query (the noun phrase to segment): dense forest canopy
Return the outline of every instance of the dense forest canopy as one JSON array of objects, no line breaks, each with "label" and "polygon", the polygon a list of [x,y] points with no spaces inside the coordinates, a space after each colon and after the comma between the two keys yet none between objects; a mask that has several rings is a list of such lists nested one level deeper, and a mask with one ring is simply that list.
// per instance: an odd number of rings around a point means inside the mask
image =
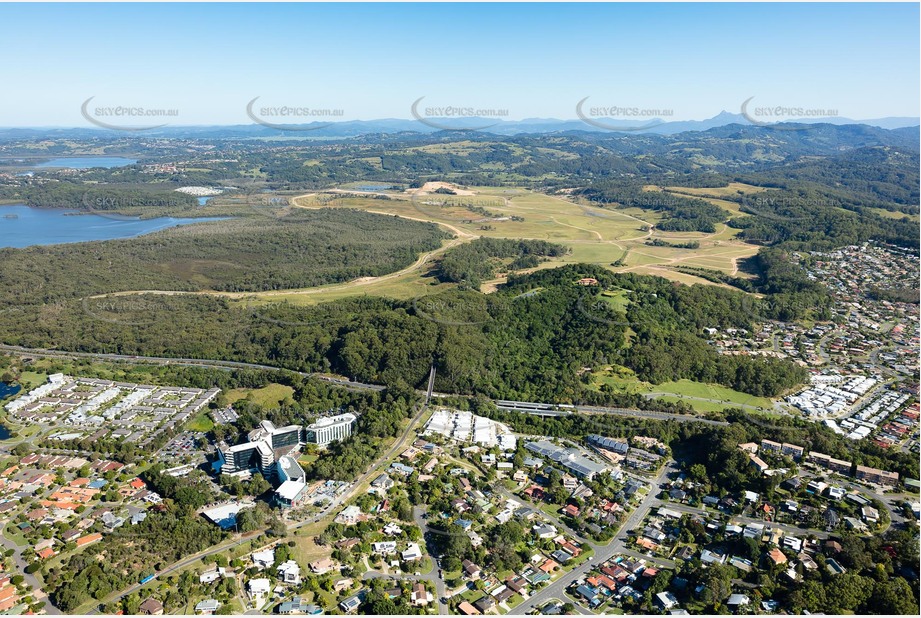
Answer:
[{"label": "dense forest canopy", "polygon": [[[754,303],[747,294],[706,285],[682,286],[657,277],[613,273],[598,266],[574,265],[509,277],[507,286],[492,295],[458,289],[410,301],[362,297],[306,308],[277,303],[257,308],[215,297],[137,295],[126,307],[88,305],[80,300],[66,300],[33,313],[23,311],[0,314],[0,334],[6,342],[27,346],[164,356],[245,360],[305,371],[334,371],[359,380],[406,388],[424,385],[430,364],[438,368],[436,387],[447,392],[482,393],[492,397],[569,402],[595,398],[578,377],[579,369],[617,363],[634,369],[640,378],[654,383],[683,378],[711,381],[757,395],[777,395],[804,381],[806,373],[793,363],[742,356],[721,356],[706,344],[702,329],[717,326],[750,327],[760,313],[779,310],[773,305]],[[624,314],[599,301],[598,294],[604,288],[629,290],[632,300]],[[584,276],[596,278],[600,286],[586,288],[575,283]],[[683,354],[673,354],[673,346],[682,346]]]},{"label": "dense forest canopy", "polygon": [[473,241],[450,249],[439,262],[438,275],[441,280],[464,284],[472,289],[478,289],[482,281],[495,277],[499,270],[506,266],[505,259],[509,270],[518,270],[535,267],[547,257],[556,257],[567,254],[568,249],[561,245],[540,240],[497,239],[481,236]]}]

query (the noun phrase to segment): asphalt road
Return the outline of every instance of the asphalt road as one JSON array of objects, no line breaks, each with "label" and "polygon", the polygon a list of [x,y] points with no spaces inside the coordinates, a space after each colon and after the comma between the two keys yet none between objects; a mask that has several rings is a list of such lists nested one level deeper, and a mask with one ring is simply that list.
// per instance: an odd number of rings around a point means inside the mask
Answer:
[{"label": "asphalt road", "polygon": [[[717,512],[660,499],[656,497],[659,493],[659,486],[667,474],[677,471],[673,468],[666,468],[657,476],[649,493],[641,503],[630,515],[620,528],[614,540],[605,546],[592,544],[597,556],[591,561],[585,563],[539,591],[512,610],[512,614],[525,614],[551,601],[555,598],[567,600],[581,606],[565,594],[566,589],[577,580],[585,577],[592,568],[619,553],[671,568],[675,566],[674,561],[648,556],[626,547],[626,533],[638,527],[652,509],[656,509],[663,506],[682,513],[697,514],[712,516]],[[906,521],[898,506],[910,494],[880,494],[852,482],[843,482],[845,486],[858,491],[868,497],[872,497],[882,501],[890,512],[893,525],[900,525]],[[739,516],[731,516],[730,521],[742,524],[759,523],[801,537],[812,535],[820,539],[825,539],[836,534],[822,530],[802,528],[798,526],[774,522],[768,522],[759,518]],[[581,609],[579,613],[588,613]]]},{"label": "asphalt road", "polygon": [[437,565],[436,559],[432,549],[431,537],[433,533],[429,527],[426,520],[423,516],[424,510],[417,506],[413,510],[414,521],[421,531],[433,562],[433,567],[430,572],[418,575],[411,573],[403,573],[399,575],[384,573],[374,570],[367,571],[362,575],[362,579],[381,579],[419,581],[427,581],[432,583],[435,589],[437,607],[440,615],[449,615],[449,608],[443,600],[447,595],[445,583],[439,575],[440,570]]},{"label": "asphalt road", "polygon": [[[43,590],[41,582],[32,574],[26,573],[25,569],[28,564],[22,557],[22,549],[11,540],[0,534],[0,542],[5,548],[13,550],[12,559],[18,572],[24,576],[24,581],[32,587],[32,593],[36,600],[45,602],[44,610],[48,614],[55,615],[59,615],[63,613],[60,609],[53,605],[50,599]],[[2,530],[5,531],[5,525]]]},{"label": "asphalt road", "polygon": [[[357,390],[383,391],[386,387],[380,385],[364,383],[317,374],[290,370],[278,367],[254,363],[205,359],[159,357],[98,353],[75,352],[30,348],[0,344],[0,351],[22,355],[67,358],[88,358],[108,361],[171,365],[196,366],[226,370],[239,369],[253,369],[273,371],[288,371],[304,377],[311,377],[346,388]],[[493,400],[499,408],[529,413],[545,413],[559,415],[575,412],[594,414],[602,414],[659,420],[671,420],[679,422],[698,422],[718,426],[727,425],[726,421],[716,421],[695,416],[645,410],[580,405],[558,410],[556,404],[550,404],[530,402],[509,402],[501,400]],[[434,397],[444,397],[452,395],[443,393],[433,393]],[[508,404],[522,404],[530,409],[519,408]]]},{"label": "asphalt road", "polygon": [[[595,558],[581,565],[545,587],[514,609],[512,613],[522,614],[553,599],[569,599],[565,591],[570,584],[586,575],[596,563],[603,562],[618,553],[644,558],[648,561],[670,566],[671,561],[651,558],[627,548],[624,532],[637,528],[652,508],[667,504],[654,497],[660,492],[658,488],[667,473],[675,469],[666,466],[653,482],[653,487],[637,508],[632,511],[614,539],[606,545],[592,545],[595,550]],[[291,371],[262,364],[202,359],[151,357],[113,354],[68,352],[27,348],[0,344],[0,350],[23,355],[58,357],[94,358],[102,360],[143,363],[199,366],[221,369],[257,369],[277,371]],[[591,406],[573,406],[560,410],[553,404],[496,401],[505,409],[529,413],[547,413],[558,415],[575,413],[602,414],[683,422],[698,422],[720,426],[729,423],[692,416],[653,411]],[[402,449],[427,408],[423,405],[396,442],[362,475],[355,480],[351,489],[313,518],[291,525],[288,529],[296,529],[328,517],[335,506],[353,497],[360,487],[381,471],[381,467]],[[248,537],[229,545],[221,545],[179,561],[157,575],[160,576],[182,568],[205,556],[224,551],[235,546],[249,541]],[[386,387],[295,371],[299,375],[316,378],[348,388],[381,391]],[[882,500],[890,511],[894,523],[904,521],[898,509],[891,506],[892,495],[881,496],[854,484],[853,488]],[[446,613],[447,609],[441,601],[445,585],[437,576],[437,567],[423,580],[431,577],[438,591],[439,613]],[[106,602],[118,600],[142,587],[136,584],[110,598]],[[700,509],[667,503],[670,508],[685,512],[707,512]],[[772,523],[776,527],[800,534],[807,532],[800,528]],[[735,518],[741,521],[762,521],[749,518]],[[8,539],[2,539],[3,545],[9,543]],[[48,604],[49,614],[54,609]],[[37,580],[32,586],[38,589]],[[817,536],[824,533],[812,531]]]},{"label": "asphalt road", "polygon": [[420,506],[413,506],[413,515],[416,526],[422,531],[428,553],[431,557],[433,561],[433,570],[429,573],[421,578],[433,582],[436,590],[436,601],[438,605],[439,614],[446,615],[449,613],[447,604],[443,600],[447,595],[445,582],[439,575],[441,571],[438,565],[438,560],[433,550],[434,545],[432,536],[434,533],[428,525],[428,521],[424,516],[425,512]]},{"label": "asphalt road", "polygon": [[196,366],[226,370],[239,369],[255,369],[273,371],[286,371],[306,377],[313,377],[334,384],[353,389],[383,391],[386,387],[380,385],[368,384],[316,374],[286,369],[274,366],[252,363],[207,359],[156,357],[100,353],[94,353],[63,351],[22,347],[0,344],[0,351],[23,355],[64,358],[85,358],[121,362],[129,362],[164,365]]},{"label": "asphalt road", "polygon": [[[180,560],[163,570],[157,573],[157,577],[147,583],[156,583],[158,579],[175,571],[183,568],[205,557],[226,551],[240,545],[247,543],[254,537],[264,531],[260,530],[249,534],[245,537],[236,540],[231,543],[224,543],[187,557]],[[98,607],[107,604],[116,602],[131,594],[141,589],[145,584],[136,583],[128,588],[109,596],[104,600],[100,602],[98,606],[87,613],[92,614],[100,613]]]},{"label": "asphalt road", "polygon": [[[662,503],[654,497],[660,492],[659,487],[668,474],[678,472],[673,466],[673,462],[669,462],[651,483],[650,491],[641,502],[631,513],[620,527],[616,536],[606,545],[590,544],[595,552],[594,558],[578,566],[543,588],[535,592],[527,599],[512,610],[511,614],[522,615],[540,607],[554,599],[566,599],[581,607],[565,593],[567,588],[576,581],[585,577],[596,565],[604,562],[619,553],[643,558],[648,562],[668,566],[670,562],[642,555],[627,549],[626,543],[627,539],[626,532],[637,528],[653,507]],[[581,609],[579,613],[590,613]]]}]

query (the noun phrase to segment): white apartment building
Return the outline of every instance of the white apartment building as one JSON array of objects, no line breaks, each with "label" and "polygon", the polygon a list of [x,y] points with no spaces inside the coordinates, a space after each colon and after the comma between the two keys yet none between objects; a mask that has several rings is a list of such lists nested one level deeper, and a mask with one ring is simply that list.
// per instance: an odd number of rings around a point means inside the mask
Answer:
[{"label": "white apartment building", "polygon": [[327,445],[331,442],[345,439],[351,435],[353,427],[357,419],[356,415],[349,413],[339,415],[321,418],[312,424],[306,427],[306,441],[321,446]]}]

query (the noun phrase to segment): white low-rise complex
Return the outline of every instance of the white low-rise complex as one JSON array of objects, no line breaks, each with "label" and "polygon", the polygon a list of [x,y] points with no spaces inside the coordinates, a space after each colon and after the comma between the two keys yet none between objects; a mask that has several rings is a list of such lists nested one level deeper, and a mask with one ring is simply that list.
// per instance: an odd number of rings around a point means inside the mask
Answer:
[{"label": "white low-rise complex", "polygon": [[439,434],[461,442],[470,442],[491,448],[497,446],[506,451],[514,450],[516,446],[516,438],[507,426],[487,418],[474,415],[468,411],[437,409],[427,423],[423,435]]},{"label": "white low-rise complex", "polygon": [[814,418],[837,417],[844,415],[850,410],[852,405],[871,390],[879,382],[876,378],[860,376],[846,377],[830,374],[813,376],[811,386],[796,394],[787,397],[786,401],[799,409],[808,416]]},{"label": "white low-rise complex", "polygon": [[90,436],[95,440],[109,437],[146,446],[159,434],[177,428],[202,409],[219,393],[219,389],[204,390],[195,388],[147,385],[84,377],[72,377],[61,374],[53,374],[48,377],[48,382],[6,404],[6,410],[21,423],[61,426],[66,425],[76,430],[68,433],[75,437]]}]

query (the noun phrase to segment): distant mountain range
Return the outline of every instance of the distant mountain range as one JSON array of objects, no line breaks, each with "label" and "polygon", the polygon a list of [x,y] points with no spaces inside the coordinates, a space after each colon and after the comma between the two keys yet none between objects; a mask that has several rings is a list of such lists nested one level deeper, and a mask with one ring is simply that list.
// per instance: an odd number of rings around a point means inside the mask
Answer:
[{"label": "distant mountain range", "polygon": [[[522,134],[538,134],[572,132],[619,133],[672,135],[690,131],[703,131],[731,125],[756,126],[745,116],[724,111],[706,120],[666,121],[650,119],[637,122],[598,118],[593,125],[577,119],[567,120],[534,118],[513,121],[481,118],[426,119],[430,124],[414,119],[385,119],[311,123],[291,126],[292,130],[281,130],[255,123],[246,125],[222,125],[170,126],[130,133],[142,137],[209,138],[255,138],[284,135],[299,136],[307,138],[347,138],[373,134],[421,133],[426,134],[449,130],[478,130],[484,133],[507,136]],[[75,128],[53,127],[0,128],[0,139],[23,139],[47,137],[97,137],[104,134],[116,135],[122,132],[92,127]],[[921,125],[921,117],[893,117],[859,120],[839,117],[799,120],[797,124],[866,125],[890,130]]]}]

